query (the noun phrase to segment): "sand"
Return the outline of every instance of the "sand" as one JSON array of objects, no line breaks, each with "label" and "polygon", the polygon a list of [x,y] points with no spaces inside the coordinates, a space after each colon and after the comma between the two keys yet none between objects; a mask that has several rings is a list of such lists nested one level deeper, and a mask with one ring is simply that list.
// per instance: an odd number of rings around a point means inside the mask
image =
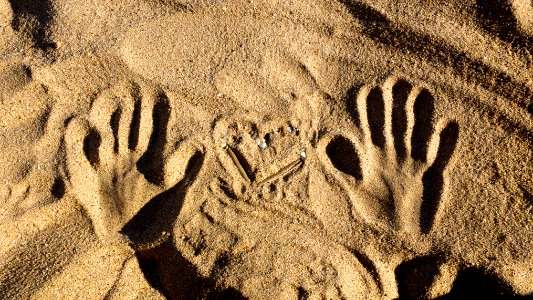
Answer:
[{"label": "sand", "polygon": [[533,6],[530,0],[473,1],[241,0],[144,0],[122,1],[100,0],[0,0],[0,299],[450,299],[491,296],[525,298],[533,296]]}]

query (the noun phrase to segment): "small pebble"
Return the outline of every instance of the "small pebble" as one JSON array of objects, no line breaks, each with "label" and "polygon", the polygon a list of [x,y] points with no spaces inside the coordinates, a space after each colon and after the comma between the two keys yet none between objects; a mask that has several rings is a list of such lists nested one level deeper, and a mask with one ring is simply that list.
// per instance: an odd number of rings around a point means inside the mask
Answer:
[{"label": "small pebble", "polygon": [[306,150],[307,149],[303,148],[300,153],[302,158],[306,158]]},{"label": "small pebble", "polygon": [[263,140],[261,143],[260,141],[259,148],[263,150],[264,149],[268,146],[267,145]]}]

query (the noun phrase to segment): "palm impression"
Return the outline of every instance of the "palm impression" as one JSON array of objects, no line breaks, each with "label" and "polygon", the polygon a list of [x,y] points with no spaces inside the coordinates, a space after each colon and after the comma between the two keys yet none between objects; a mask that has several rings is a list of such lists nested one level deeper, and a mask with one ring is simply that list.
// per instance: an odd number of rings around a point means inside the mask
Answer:
[{"label": "palm impression", "polygon": [[325,154],[325,163],[328,168],[349,193],[353,208],[360,216],[368,222],[381,227],[412,232],[427,233],[431,230],[445,189],[445,171],[450,162],[458,140],[459,126],[455,121],[442,122],[435,119],[435,99],[427,89],[416,87],[403,80],[390,79],[381,86],[373,87],[363,85],[355,98],[355,107],[349,107],[355,131],[351,135],[344,133],[328,136],[321,141],[320,146]]}]

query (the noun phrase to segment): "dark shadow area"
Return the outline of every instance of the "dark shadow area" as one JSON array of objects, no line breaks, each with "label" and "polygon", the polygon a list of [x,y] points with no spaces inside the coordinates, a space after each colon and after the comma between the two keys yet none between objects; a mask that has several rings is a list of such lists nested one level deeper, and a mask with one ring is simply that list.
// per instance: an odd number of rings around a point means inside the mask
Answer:
[{"label": "dark shadow area", "polygon": [[246,300],[247,298],[243,296],[241,292],[233,288],[220,289],[213,280],[200,276],[193,265],[183,257],[170,238],[169,240],[153,248],[136,252],[140,267],[149,283],[164,295],[167,299],[174,300],[194,300],[198,299],[213,300]]},{"label": "dark shadow area", "polygon": [[518,187],[522,193],[522,196],[525,201],[528,205],[533,206],[533,196],[532,192],[529,191],[527,187],[520,185]]},{"label": "dark shadow area", "polygon": [[309,293],[304,287],[300,286],[297,289],[297,299],[300,300],[307,300],[309,297]]},{"label": "dark shadow area", "polygon": [[[199,275],[193,265],[184,258],[174,244],[173,239],[169,238],[160,244],[150,248],[136,251],[138,261],[145,276],[152,286],[157,289],[169,299],[205,299],[209,291],[213,290],[215,285]],[[126,235],[133,245],[147,244],[157,240],[161,237],[163,232],[171,233],[183,205],[187,190],[198,174],[203,164],[204,154],[198,150],[190,159],[183,179],[172,188],[158,195],[152,199],[122,228],[121,233]]]},{"label": "dark shadow area", "polygon": [[206,300],[245,300],[249,299],[244,296],[243,296],[241,292],[233,288],[228,288],[224,290],[216,290],[212,291],[207,295]]},{"label": "dark shadow area", "polygon": [[345,105],[346,110],[348,113],[355,127],[360,127],[360,118],[358,110],[357,100],[358,94],[362,86],[356,85],[348,89],[347,93],[344,97],[343,101]]},{"label": "dark shadow area", "polygon": [[43,50],[54,49],[56,48],[55,42],[51,41],[47,33],[48,27],[52,20],[52,3],[48,0],[9,0],[14,13],[14,16],[11,24],[13,29],[16,31],[25,31],[31,34],[31,35],[36,47]]},{"label": "dark shadow area", "polygon": [[423,195],[420,214],[420,224],[422,233],[428,233],[431,231],[439,205],[444,185],[444,180],[443,175],[446,167],[455,150],[458,141],[459,133],[459,125],[455,122],[451,122],[444,128],[440,134],[439,149],[438,147],[436,159],[424,174],[422,179],[423,183]]},{"label": "dark shadow area", "polygon": [[139,250],[135,252],[141,269],[148,282],[168,299],[175,300],[192,300],[199,299],[214,300],[247,299],[237,290],[233,288],[220,289],[213,280],[201,276],[197,271],[194,265],[184,258],[174,244],[173,239],[169,239],[159,245],[149,249],[143,250]]},{"label": "dark shadow area", "polygon": [[91,128],[88,133],[87,135],[84,139],[83,146],[83,150],[85,155],[89,161],[92,166],[96,166],[99,162],[99,148],[102,142],[100,134],[95,130]]},{"label": "dark shadow area", "polygon": [[128,139],[128,149],[133,150],[137,147],[139,136],[140,125],[141,111],[141,106],[142,100],[140,88],[138,85],[134,84],[132,88],[131,92],[134,102],[134,107],[132,115],[132,120],[130,126],[130,131]]},{"label": "dark shadow area", "polygon": [[407,129],[407,117],[406,106],[407,100],[413,86],[408,82],[400,78],[394,85],[392,89],[392,133],[394,141],[394,145],[397,156],[399,162],[403,161],[406,157],[407,153],[405,142],[405,138]]},{"label": "dark shadow area", "polygon": [[62,199],[65,193],[65,188],[66,190],[65,183],[61,177],[56,177],[53,184],[51,188],[51,193],[54,198],[58,199]]},{"label": "dark shadow area", "polygon": [[222,191],[226,196],[227,197],[231,199],[236,200],[238,199],[238,197],[235,193],[231,187],[227,182],[220,178],[219,179],[219,186]]},{"label": "dark shadow area", "polygon": [[122,114],[122,110],[123,109],[119,108],[115,110],[111,116],[110,123],[110,127],[111,127],[114,139],[113,149],[114,153],[118,153],[119,143],[119,139],[118,135],[120,119]]},{"label": "dark shadow area", "polygon": [[478,18],[481,23],[483,29],[501,39],[501,40],[511,44],[516,50],[530,53],[533,48],[533,39],[522,33],[518,26],[518,22],[514,13],[513,14],[511,3],[507,0],[476,0],[476,13]]},{"label": "dark shadow area", "polygon": [[186,260],[176,248],[172,239],[168,240],[153,248],[141,251],[136,251],[136,255],[139,262],[140,267],[149,283],[156,289],[162,293],[167,299],[191,300],[198,299],[206,299],[209,291],[214,289],[215,285],[209,280],[204,278],[197,273],[196,269],[190,262]]},{"label": "dark shadow area", "polygon": [[164,180],[163,170],[164,166],[164,152],[167,141],[167,130],[170,114],[170,106],[169,101],[166,95],[161,92],[158,96],[152,112],[153,122],[153,129],[147,150],[141,157],[137,163],[137,167],[140,173],[142,173],[149,182],[160,186]]},{"label": "dark shadow area", "polygon": [[[453,284],[452,288],[447,295],[436,298],[440,300],[465,299],[531,299],[531,295],[520,297],[515,294],[510,286],[505,283],[498,277],[482,269],[473,267],[469,267],[458,272]],[[395,271],[399,295],[399,299],[428,299],[428,293],[440,271],[439,272],[440,265],[444,264],[444,257],[438,256],[428,256],[416,258],[412,260],[404,262],[397,267]]]},{"label": "dark shadow area", "polygon": [[185,174],[184,178],[173,187],[163,192],[152,199],[144,206],[140,210],[132,219],[125,224],[120,233],[125,234],[133,244],[143,244],[152,242],[156,240],[161,236],[163,232],[172,232],[173,226],[177,219],[183,205],[187,190],[198,174],[202,166],[205,157],[203,152],[197,151],[190,159]]},{"label": "dark shadow area", "polygon": [[399,299],[428,299],[428,295],[429,289],[440,272],[439,268],[443,261],[440,257],[429,256],[427,257],[420,257],[401,263],[395,270],[395,275],[398,288]]},{"label": "dark shadow area", "polygon": [[452,289],[447,295],[437,298],[440,300],[465,299],[531,299],[531,296],[520,297],[513,293],[512,288],[506,284],[496,276],[478,268],[471,267],[460,271],[455,280]]},{"label": "dark shadow area", "polygon": [[448,45],[443,41],[420,32],[416,32],[406,26],[392,23],[387,17],[371,7],[355,0],[340,0],[346,7],[351,15],[359,21],[363,27],[361,32],[374,41],[397,49],[405,54],[414,54],[419,55],[431,62],[441,66],[453,68],[455,75],[459,76],[471,84],[478,85],[515,103],[524,108],[528,105],[532,92],[526,85],[515,81],[506,73],[496,70],[479,60],[470,58],[466,53]]},{"label": "dark shadow area", "polygon": [[366,100],[367,117],[371,138],[373,144],[381,148],[385,147],[385,137],[384,133],[385,117],[384,102],[383,95],[382,91],[380,87],[375,87],[370,90]]},{"label": "dark shadow area", "polygon": [[411,157],[415,160],[425,162],[427,161],[428,145],[430,139],[433,132],[434,99],[431,93],[427,89],[423,89],[416,98],[413,109],[414,119],[415,120],[411,140]]},{"label": "dark shadow area", "polygon": [[362,171],[360,165],[359,157],[355,148],[352,142],[346,138],[342,136],[335,136],[329,143],[326,147],[326,153],[331,162],[335,168],[344,173],[348,175],[352,176],[357,180],[362,180]]}]

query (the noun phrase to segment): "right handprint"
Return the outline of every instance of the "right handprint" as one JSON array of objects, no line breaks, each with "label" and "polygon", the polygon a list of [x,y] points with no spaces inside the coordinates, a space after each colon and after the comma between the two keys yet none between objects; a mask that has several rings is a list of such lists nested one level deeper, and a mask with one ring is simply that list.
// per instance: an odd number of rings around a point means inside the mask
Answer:
[{"label": "right handprint", "polygon": [[434,116],[434,96],[426,89],[417,87],[404,80],[389,79],[383,85],[375,87],[363,86],[358,92],[349,110],[355,129],[352,134],[345,132],[324,138],[319,146],[325,153],[324,157],[326,166],[349,193],[353,209],[366,221],[380,227],[395,230],[426,234],[431,231],[445,188],[445,171],[451,160],[458,140],[459,126],[455,121],[439,122]]}]

